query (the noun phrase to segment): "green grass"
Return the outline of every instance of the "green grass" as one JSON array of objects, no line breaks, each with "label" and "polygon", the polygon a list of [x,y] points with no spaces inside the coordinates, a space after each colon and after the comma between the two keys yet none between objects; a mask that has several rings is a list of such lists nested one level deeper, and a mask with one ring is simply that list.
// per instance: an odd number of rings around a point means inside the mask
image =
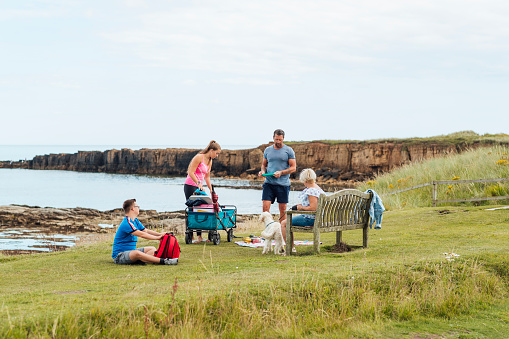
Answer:
[{"label": "green grass", "polygon": [[[110,256],[112,241],[75,248],[65,252],[15,257],[0,256],[0,337],[66,338],[71,337],[146,337],[150,338],[239,337],[397,338],[401,337],[424,338],[498,338],[509,326],[508,280],[509,276],[509,218],[506,210],[486,211],[479,207],[407,209],[389,212],[384,215],[383,230],[370,230],[370,247],[342,254],[327,253],[323,250],[334,243],[335,234],[323,234],[322,255],[310,255],[311,246],[299,246],[299,256],[285,257],[261,254],[261,249],[251,249],[224,242],[219,245],[185,245],[183,239],[178,238],[183,247],[179,266],[118,266],[113,264]],[[351,245],[361,245],[362,231],[344,231],[344,240]],[[455,261],[446,260],[444,254],[450,252],[459,254]],[[261,225],[257,231],[251,230],[244,235],[261,232]],[[305,234],[297,234],[297,239],[307,239]],[[142,241],[139,245],[148,245],[152,242]]]},{"label": "green grass", "polygon": [[[372,187],[377,193],[383,196],[384,205],[389,209],[395,209],[432,206],[432,186],[425,187],[389,196],[383,194],[437,180],[455,180],[509,178],[509,147],[500,145],[466,151],[460,154],[452,154],[448,156],[430,159],[423,162],[414,162],[396,169],[390,172],[376,176],[373,180],[360,185],[359,189],[363,191]],[[438,186],[438,200],[476,198],[509,195],[509,182],[443,184]],[[490,202],[494,204],[500,203],[507,204],[508,200],[500,201]],[[479,203],[461,203],[465,205],[479,204]],[[487,205],[488,201],[480,204]]]}]

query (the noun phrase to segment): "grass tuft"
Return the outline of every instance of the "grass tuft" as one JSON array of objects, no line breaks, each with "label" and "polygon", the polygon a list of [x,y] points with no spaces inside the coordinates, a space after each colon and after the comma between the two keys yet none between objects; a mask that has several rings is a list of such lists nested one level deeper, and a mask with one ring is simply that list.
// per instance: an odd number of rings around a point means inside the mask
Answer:
[{"label": "grass tuft", "polygon": [[497,269],[490,271],[476,260],[465,260],[458,262],[423,262],[408,266],[395,267],[391,270],[383,270],[359,277],[340,277],[333,279],[319,279],[309,274],[303,276],[299,271],[295,273],[286,281],[279,281],[268,284],[258,284],[247,290],[240,290],[224,287],[213,294],[196,297],[191,293],[179,294],[176,279],[173,288],[174,293],[168,303],[161,307],[154,307],[144,304],[113,310],[94,308],[79,317],[63,311],[54,318],[46,318],[27,322],[23,321],[4,327],[0,332],[1,336],[24,337],[28,335],[58,337],[161,337],[262,336],[267,330],[280,336],[300,337],[326,333],[347,327],[354,318],[356,322],[401,321],[413,320],[423,317],[436,317],[449,319],[462,314],[469,314],[472,310],[486,307],[505,295],[504,285]]}]

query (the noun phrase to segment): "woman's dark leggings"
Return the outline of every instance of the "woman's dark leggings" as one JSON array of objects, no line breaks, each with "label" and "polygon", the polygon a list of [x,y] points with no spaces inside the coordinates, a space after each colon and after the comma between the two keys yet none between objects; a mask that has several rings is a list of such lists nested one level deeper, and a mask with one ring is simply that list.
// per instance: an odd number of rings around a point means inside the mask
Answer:
[{"label": "woman's dark leggings", "polygon": [[[184,190],[186,201],[188,200],[191,195],[195,192],[198,187],[191,185],[185,184],[184,186]],[[200,231],[196,231],[197,236],[200,236],[201,238],[202,232]]]}]

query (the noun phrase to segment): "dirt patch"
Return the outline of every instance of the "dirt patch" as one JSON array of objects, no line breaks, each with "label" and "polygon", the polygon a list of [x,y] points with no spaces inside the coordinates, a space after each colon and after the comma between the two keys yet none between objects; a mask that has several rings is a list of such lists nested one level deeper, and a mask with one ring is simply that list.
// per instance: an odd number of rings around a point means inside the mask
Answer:
[{"label": "dirt patch", "polygon": [[452,213],[450,210],[444,209],[446,210],[438,210],[437,213],[441,215],[444,215]]},{"label": "dirt patch", "polygon": [[350,246],[343,242],[340,242],[338,246],[338,244],[333,245],[328,252],[335,253],[341,253],[348,252],[352,251],[352,248]]},{"label": "dirt patch", "polygon": [[93,233],[83,234],[79,235],[79,237],[76,241],[76,246],[80,246],[98,243],[113,239],[115,234],[116,233],[113,232],[109,233]]}]

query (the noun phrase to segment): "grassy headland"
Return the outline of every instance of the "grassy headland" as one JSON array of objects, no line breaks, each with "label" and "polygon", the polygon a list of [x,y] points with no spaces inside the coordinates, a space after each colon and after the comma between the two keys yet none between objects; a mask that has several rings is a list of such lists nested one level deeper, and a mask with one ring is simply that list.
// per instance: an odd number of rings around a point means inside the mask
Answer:
[{"label": "grassy headland", "polygon": [[[486,211],[479,207],[447,209],[427,208],[392,211],[384,215],[383,230],[370,231],[370,248],[341,254],[323,252],[320,256],[310,256],[311,246],[298,246],[299,256],[286,257],[261,254],[261,249],[251,249],[224,242],[219,245],[185,245],[183,239],[178,238],[183,247],[179,266],[116,266],[110,258],[112,240],[96,244],[77,247],[68,251],[49,254],[0,257],[1,337],[152,337],[339,337],[390,338],[404,336],[424,338],[434,335],[449,337],[495,337],[506,330],[509,323],[508,279],[509,275],[509,234],[507,210]],[[344,234],[345,241],[352,245],[362,244],[361,231],[349,231]],[[329,233],[322,237],[324,249],[334,243],[334,235]],[[253,229],[244,235],[258,233],[262,226],[253,221]],[[443,253],[460,254],[450,262]]]},{"label": "grassy headland", "polygon": [[482,144],[486,145],[497,144],[509,144],[509,135],[504,133],[494,134],[488,134],[480,135],[472,131],[462,131],[449,134],[429,137],[399,138],[380,139],[362,140],[315,140],[312,142],[321,142],[331,144],[360,143],[359,144],[392,143],[409,145],[422,144],[430,144],[455,145],[463,147],[475,144]]}]

